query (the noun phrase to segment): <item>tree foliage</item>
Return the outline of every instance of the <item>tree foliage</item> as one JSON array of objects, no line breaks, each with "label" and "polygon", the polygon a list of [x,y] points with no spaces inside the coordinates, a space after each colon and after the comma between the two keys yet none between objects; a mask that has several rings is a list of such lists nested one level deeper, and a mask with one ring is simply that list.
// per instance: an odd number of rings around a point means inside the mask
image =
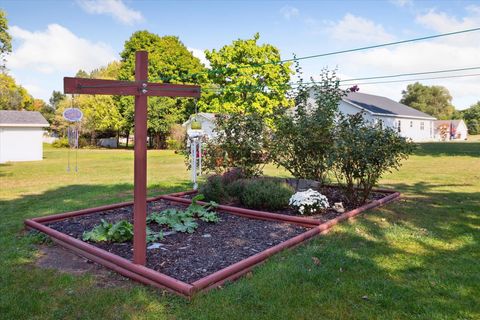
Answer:
[{"label": "tree foliage", "polygon": [[11,36],[8,32],[8,20],[6,16],[6,12],[4,10],[0,9],[0,62],[0,69],[4,69],[5,67],[5,56],[10,53],[12,52]]},{"label": "tree foliage", "polygon": [[452,98],[447,88],[440,86],[427,86],[416,82],[416,83],[408,85],[406,90],[402,91],[402,98],[400,102],[418,110],[433,116],[439,119],[451,119],[455,112],[455,109],[452,104]]},{"label": "tree foliage", "polygon": [[17,84],[14,78],[5,73],[0,73],[0,109],[7,110],[32,110],[34,102],[33,97],[29,94],[25,88]]},{"label": "tree foliage", "polygon": [[321,75],[321,80],[310,88],[302,84],[298,89],[295,99],[295,109],[281,112],[275,119],[275,125],[276,129],[273,137],[272,148],[273,159],[276,164],[285,168],[295,177],[301,179],[312,179],[323,183],[331,166],[329,157],[332,152],[333,131],[339,103],[342,97],[346,92],[339,87],[339,81],[335,73],[324,70]]},{"label": "tree foliage", "polygon": [[[122,64],[119,70],[119,80],[134,80],[135,51],[142,50],[149,52],[149,59],[148,80],[153,82],[172,83],[200,83],[206,79],[204,66],[199,61],[176,36],[167,36],[161,37],[147,31],[137,31],[125,42],[124,49],[121,53]],[[155,146],[160,148],[165,142],[165,138],[173,124],[186,119],[193,109],[193,100],[158,97],[150,97],[148,105],[148,131],[154,136]],[[133,126],[134,103],[132,97],[121,97],[120,106],[125,121],[123,127],[125,131],[129,131]],[[196,76],[201,74],[205,76]]]},{"label": "tree foliage", "polygon": [[478,102],[467,109],[462,111],[462,114],[468,128],[469,135],[470,134],[475,135],[480,134],[480,101]]},{"label": "tree foliage", "polygon": [[333,170],[339,183],[345,187],[345,195],[348,202],[354,205],[360,205],[366,202],[373,188],[383,174],[388,171],[399,168],[402,159],[406,159],[414,148],[413,143],[407,142],[406,138],[400,136],[392,129],[388,127],[382,127],[380,123],[373,124],[366,121],[363,114],[359,114],[346,116],[340,115],[335,131],[334,147],[332,155],[333,161]]},{"label": "tree foliage", "polygon": [[256,113],[263,116],[270,115],[279,107],[288,106],[290,102],[286,97],[286,93],[289,88],[288,84],[291,74],[290,63],[280,63],[280,51],[271,44],[258,44],[259,35],[257,32],[252,39],[242,40],[235,40],[231,45],[227,45],[218,50],[204,51],[211,65],[210,80],[220,89],[218,93],[212,96],[210,102],[210,111],[224,113]]}]

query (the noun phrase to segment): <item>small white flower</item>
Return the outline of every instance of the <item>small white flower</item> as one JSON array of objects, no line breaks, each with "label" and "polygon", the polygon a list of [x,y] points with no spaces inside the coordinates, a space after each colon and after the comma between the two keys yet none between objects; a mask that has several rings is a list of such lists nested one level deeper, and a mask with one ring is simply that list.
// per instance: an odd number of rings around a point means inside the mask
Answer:
[{"label": "small white flower", "polygon": [[289,204],[301,214],[305,214],[310,215],[322,210],[329,208],[329,205],[327,197],[316,191],[311,189],[306,190],[308,191],[299,192],[295,193],[289,200]]}]

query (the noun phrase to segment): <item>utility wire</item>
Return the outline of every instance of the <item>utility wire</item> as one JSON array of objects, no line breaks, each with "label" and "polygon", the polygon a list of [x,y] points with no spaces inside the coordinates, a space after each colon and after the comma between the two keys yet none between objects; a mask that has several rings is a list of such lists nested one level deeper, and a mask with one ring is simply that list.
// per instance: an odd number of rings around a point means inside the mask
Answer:
[{"label": "utility wire", "polygon": [[174,77],[166,78],[160,76],[159,80],[168,81],[173,79],[178,80],[184,80],[186,79],[191,80],[203,74],[220,74],[224,71],[235,70],[252,67],[258,67],[266,65],[280,65],[284,63],[289,62],[304,60],[335,55],[366,50],[390,46],[421,41],[450,36],[473,32],[480,31],[480,27],[474,28],[439,34],[415,38],[391,42],[375,45],[361,47],[343,50],[329,52],[294,58],[281,60],[274,62],[254,63],[246,65],[241,65],[234,68],[230,68],[226,67],[222,68],[212,69],[205,71],[186,75],[182,77]]},{"label": "utility wire", "polygon": [[[415,81],[430,80],[439,79],[456,78],[467,77],[480,76],[480,72],[475,74],[470,74],[456,75],[436,77],[420,78],[416,78],[396,80],[383,81],[369,82],[365,82],[355,83],[356,84],[357,85],[380,84],[387,83],[406,82]],[[272,87],[278,87],[291,88],[292,86],[307,85],[314,85],[319,82],[298,82],[296,83],[285,84],[281,84]],[[237,86],[236,88],[244,90],[245,91],[257,92],[264,87],[258,86]],[[209,91],[214,92],[225,89],[221,87],[219,88],[202,88],[202,91]],[[354,83],[348,83],[343,84],[339,84],[342,86],[349,86],[353,85]]]},{"label": "utility wire", "polygon": [[[480,72],[475,74],[456,75],[448,76],[435,77],[423,78],[418,78],[406,79],[396,80],[384,81],[372,82],[356,83],[356,85],[380,84],[394,83],[401,82],[419,81],[424,80],[445,79],[450,78],[473,77],[476,76],[480,76]],[[353,85],[351,84],[341,84],[342,86],[349,85]]]}]

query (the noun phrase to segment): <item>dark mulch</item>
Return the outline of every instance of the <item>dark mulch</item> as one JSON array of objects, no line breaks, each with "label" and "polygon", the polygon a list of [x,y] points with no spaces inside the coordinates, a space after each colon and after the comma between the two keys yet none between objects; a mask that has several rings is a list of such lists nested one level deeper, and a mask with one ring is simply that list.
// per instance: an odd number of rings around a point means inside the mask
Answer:
[{"label": "dark mulch", "polygon": [[[147,266],[155,270],[180,280],[190,283],[289,239],[306,231],[308,229],[297,225],[266,221],[246,218],[220,212],[221,221],[216,224],[208,223],[198,220],[199,226],[193,234],[177,233],[169,234],[162,240],[158,241],[161,245],[158,249],[147,249]],[[121,208],[68,219],[48,224],[48,226],[78,239],[82,238],[83,232],[90,230],[103,219],[112,222],[124,219],[132,221],[132,205]],[[98,247],[127,259],[132,259],[133,253],[132,243],[90,243]],[[186,208],[182,205],[163,200],[148,203],[148,212],[159,211],[169,208]],[[152,230],[159,231],[158,225],[150,224]]]}]

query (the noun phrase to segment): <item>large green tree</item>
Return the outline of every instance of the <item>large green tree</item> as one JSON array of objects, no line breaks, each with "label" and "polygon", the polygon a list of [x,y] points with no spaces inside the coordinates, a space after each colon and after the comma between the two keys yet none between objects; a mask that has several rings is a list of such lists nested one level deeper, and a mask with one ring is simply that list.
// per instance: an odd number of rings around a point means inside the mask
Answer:
[{"label": "large green tree", "polygon": [[[175,36],[162,36],[145,31],[137,31],[125,42],[124,49],[121,53],[122,64],[119,73],[119,80],[134,80],[135,51],[142,50],[149,52],[149,59],[148,80],[153,82],[170,83],[203,83],[206,78],[205,68],[198,58],[194,57],[184,44]],[[166,138],[172,125],[185,119],[193,110],[194,105],[192,99],[182,99],[158,97],[150,97],[148,104],[148,130],[156,148],[164,147]],[[126,133],[130,131],[133,126],[133,114],[134,106],[132,97],[122,97],[120,101],[123,116],[127,120],[123,128]]]},{"label": "large green tree", "polygon": [[[54,126],[57,130],[62,131],[67,125],[63,119],[62,114],[65,109],[72,106],[80,108],[84,115],[82,122],[82,130],[83,134],[89,136],[93,145],[97,136],[101,134],[115,135],[119,138],[119,131],[122,127],[124,120],[120,111],[118,100],[111,96],[107,95],[77,95],[72,98],[67,98],[59,92],[54,91],[50,100],[50,104],[56,109],[55,125]],[[108,79],[117,79],[120,68],[120,62],[115,61],[105,66],[94,70],[89,73],[82,70],[77,71],[77,75],[85,78]]]},{"label": "large green tree", "polygon": [[20,85],[17,84],[14,78],[5,73],[0,73],[0,109],[9,110],[32,110],[34,100],[32,96],[28,93],[26,89]]},{"label": "large green tree", "polygon": [[480,101],[478,102],[467,109],[462,111],[462,114],[465,121],[467,125],[469,133],[473,135],[480,134]]},{"label": "large green tree", "polygon": [[431,115],[439,119],[449,119],[453,117],[455,113],[455,109],[452,103],[452,98],[447,88],[440,86],[427,86],[417,82],[416,83],[408,85],[406,89],[402,91],[402,98],[400,102],[418,110]]},{"label": "large green tree", "polygon": [[271,115],[278,107],[290,105],[291,101],[285,97],[289,88],[288,84],[291,74],[290,63],[281,63],[280,53],[277,48],[269,44],[259,44],[260,35],[256,33],[252,39],[243,40],[238,39],[218,50],[207,50],[205,54],[211,65],[210,78],[219,89],[217,94],[210,99],[210,110],[215,112],[228,113],[255,113],[265,116]]},{"label": "large green tree", "polygon": [[11,42],[12,38],[8,32],[8,21],[6,16],[6,12],[4,10],[0,9],[0,68],[2,71],[5,67],[5,56],[8,54],[12,51],[12,47]]}]

